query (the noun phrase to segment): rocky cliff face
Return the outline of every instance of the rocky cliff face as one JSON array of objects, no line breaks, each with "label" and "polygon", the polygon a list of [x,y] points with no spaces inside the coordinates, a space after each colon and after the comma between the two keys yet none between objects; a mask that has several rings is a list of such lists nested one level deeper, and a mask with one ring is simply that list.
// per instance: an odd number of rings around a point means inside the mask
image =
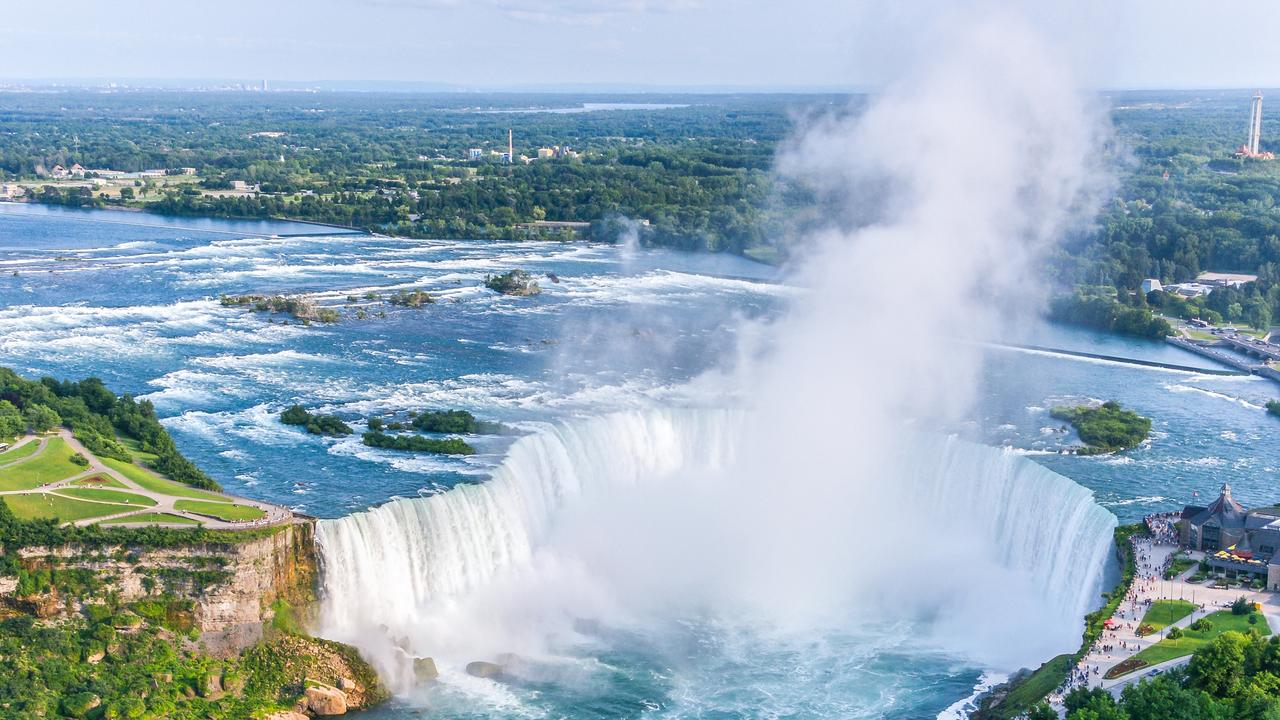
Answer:
[{"label": "rocky cliff face", "polygon": [[[313,522],[302,521],[268,534],[234,543],[213,543],[163,549],[109,548],[89,550],[74,547],[30,548],[20,551],[20,564],[30,575],[48,573],[53,582],[39,584],[35,591],[12,578],[0,583],[0,603],[44,617],[74,612],[82,605],[113,593],[122,603],[151,602],[159,605],[171,622],[197,630],[208,652],[215,655],[234,654],[260,640],[264,622],[272,620],[275,605],[282,600],[304,615],[314,599],[317,575]],[[68,589],[69,578],[74,579],[75,589]]]}]

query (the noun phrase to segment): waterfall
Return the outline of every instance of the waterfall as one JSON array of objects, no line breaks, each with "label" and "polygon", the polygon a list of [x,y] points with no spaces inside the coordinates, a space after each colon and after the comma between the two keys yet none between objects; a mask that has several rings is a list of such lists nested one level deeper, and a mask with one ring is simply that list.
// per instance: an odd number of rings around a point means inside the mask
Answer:
[{"label": "waterfall", "polygon": [[[316,532],[323,566],[321,634],[361,646],[400,691],[412,684],[412,675],[398,658],[432,654],[433,633],[421,631],[422,617],[501,578],[504,573],[528,566],[568,508],[589,499],[617,495],[673,473],[710,472],[732,468],[744,413],[719,410],[654,410],[623,413],[550,425],[518,440],[488,482],[458,486],[436,496],[396,501],[340,519],[320,521]],[[1055,648],[1078,636],[1082,616],[1096,599],[1115,520],[1085,488],[1013,452],[937,436],[914,437],[911,451],[900,458],[893,512],[881,513],[878,508],[850,508],[848,522],[880,522],[905,561],[940,579],[931,590],[912,587],[901,592],[936,614],[959,613],[948,626],[968,629],[994,614],[987,595],[969,597],[963,585],[987,583],[999,592],[1011,577],[1026,587],[1039,624],[1059,625]],[[865,561],[865,548],[816,548],[830,553],[832,566],[855,566]],[[889,567],[870,580],[881,594],[903,574]],[[961,647],[979,644],[970,637],[954,641]]]}]

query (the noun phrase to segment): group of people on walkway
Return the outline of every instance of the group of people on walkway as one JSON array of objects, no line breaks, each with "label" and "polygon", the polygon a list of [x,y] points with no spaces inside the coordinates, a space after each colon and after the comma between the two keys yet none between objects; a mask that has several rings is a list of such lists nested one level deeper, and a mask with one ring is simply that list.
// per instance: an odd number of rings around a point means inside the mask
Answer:
[{"label": "group of people on walkway", "polygon": [[1172,553],[1157,554],[1157,545],[1177,545],[1176,529],[1172,523],[1176,516],[1169,517],[1159,515],[1148,517],[1147,524],[1152,537],[1131,536],[1129,540],[1135,563],[1135,577],[1107,627],[1072,670],[1067,679],[1050,697],[1051,702],[1060,703],[1063,697],[1076,687],[1086,687],[1101,681],[1102,674],[1101,667],[1120,657],[1127,657],[1140,651],[1144,646],[1136,640],[1136,631],[1143,617],[1152,604],[1161,578],[1172,562]]}]

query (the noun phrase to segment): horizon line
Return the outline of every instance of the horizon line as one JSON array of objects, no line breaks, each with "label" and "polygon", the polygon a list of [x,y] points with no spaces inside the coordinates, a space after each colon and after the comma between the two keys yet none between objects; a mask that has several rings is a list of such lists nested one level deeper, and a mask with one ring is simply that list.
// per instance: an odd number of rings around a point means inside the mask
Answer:
[{"label": "horizon line", "polygon": [[[0,78],[0,91],[49,90],[124,90],[265,92],[257,88],[265,81],[268,85],[267,93],[284,92],[322,92],[452,94],[460,95],[509,94],[615,94],[634,95],[657,94],[675,95],[724,94],[827,94],[850,95],[875,93],[881,86],[852,84],[842,85],[769,85],[718,83],[671,85],[656,83],[553,83],[498,85],[470,84],[415,80],[274,80],[270,78],[106,78],[96,77],[20,78]],[[1142,85],[1084,88],[1089,92],[1220,92],[1270,90],[1280,86],[1245,84],[1228,86],[1171,86]]]}]

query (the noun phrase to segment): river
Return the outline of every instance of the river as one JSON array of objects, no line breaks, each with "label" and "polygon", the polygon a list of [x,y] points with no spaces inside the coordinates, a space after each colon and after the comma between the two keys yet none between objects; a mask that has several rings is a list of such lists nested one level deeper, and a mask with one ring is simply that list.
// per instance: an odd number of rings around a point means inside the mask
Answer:
[{"label": "river", "polygon": [[[777,316],[804,293],[780,283],[776,270],[738,258],[599,245],[408,240],[347,233],[293,223],[223,221],[0,204],[0,364],[29,375],[99,376],[114,389],[150,399],[186,454],[230,490],[335,520],[321,527],[333,564],[341,551],[378,571],[391,601],[359,610],[388,616],[363,619],[404,631],[417,653],[440,656],[442,683],[403,687],[400,700],[370,717],[933,717],[968,694],[988,671],[1008,670],[1013,660],[991,654],[981,611],[991,596],[953,585],[947,600],[869,619],[856,613],[814,633],[767,622],[728,625],[714,613],[570,624],[558,637],[520,645],[510,634],[494,642],[536,658],[507,683],[470,678],[448,661],[468,658],[440,622],[475,630],[477,606],[499,627],[548,622],[548,583],[561,578],[553,526],[575,493],[671,469],[647,465],[654,446],[707,465],[733,421],[700,412],[720,399],[699,379],[730,361],[744,331]],[[1226,481],[1245,505],[1275,502],[1278,422],[1262,408],[1280,389],[1262,378],[1204,375],[1030,351],[993,348],[987,351],[979,402],[966,422],[936,431],[1001,449],[987,450],[956,439],[909,483],[924,501],[964,506],[978,497],[1003,504],[978,534],[987,545],[962,560],[992,561],[970,584],[1023,587],[1046,614],[1027,619],[1053,625],[1044,642],[1018,657],[1066,649],[1097,576],[1096,548],[1112,519],[1092,512],[1094,500],[1123,523],[1204,498]],[[510,434],[479,437],[476,456],[461,458],[401,454],[303,433],[277,422],[278,412],[294,402],[353,421],[432,408],[461,408],[510,427]],[[1154,419],[1153,438],[1137,449],[1112,457],[1079,457],[1055,452],[1072,439],[1047,413],[1056,404],[1112,398]],[[415,590],[415,566],[466,533],[452,509],[480,483],[499,501],[505,491],[491,478],[511,477],[521,498],[536,484],[557,500],[505,516],[510,503],[469,519],[485,538],[501,537],[456,573]],[[1206,360],[1164,344],[1042,324],[1004,341],[1205,367]],[[217,302],[223,293],[307,293],[346,315],[338,324],[307,326]],[[481,287],[484,276],[519,267],[537,275],[544,292],[531,298],[501,297]],[[364,298],[410,287],[431,291],[436,304],[402,309]],[[376,641],[330,617],[329,633],[378,652]],[[893,545],[925,565],[949,557],[941,548],[926,554],[905,538]],[[393,552],[368,553],[367,537],[404,537]],[[331,584],[329,613],[352,607],[352,593]],[[903,583],[901,591],[930,596],[931,589]],[[510,585],[512,568],[532,585]],[[500,589],[528,594],[497,601]],[[434,531],[455,534],[423,542]]]}]

